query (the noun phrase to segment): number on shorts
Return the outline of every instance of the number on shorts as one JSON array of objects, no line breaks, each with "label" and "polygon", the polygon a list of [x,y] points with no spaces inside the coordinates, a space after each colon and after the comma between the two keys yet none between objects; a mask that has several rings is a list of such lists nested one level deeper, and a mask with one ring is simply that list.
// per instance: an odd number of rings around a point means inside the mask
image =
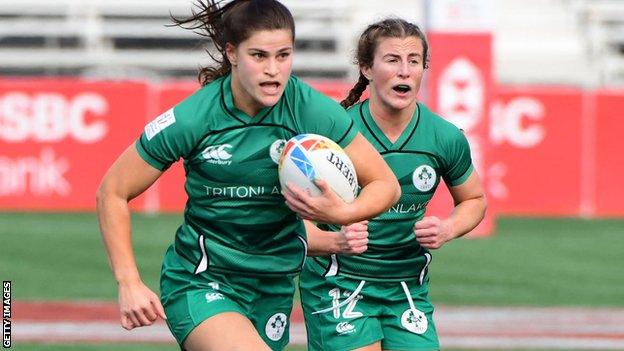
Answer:
[{"label": "number on shorts", "polygon": [[353,311],[357,302],[358,302],[359,298],[360,297],[356,297],[348,303],[342,315],[345,319],[361,317],[363,314],[360,312],[355,312]]},{"label": "number on shorts", "polygon": [[333,311],[334,318],[339,318],[340,316],[339,302],[340,293],[340,289],[336,288],[330,290],[328,294],[332,297],[332,301]]},{"label": "number on shorts", "polygon": [[[341,293],[339,288],[333,288],[328,293],[332,298],[333,315],[336,319],[340,318],[341,313],[340,310],[340,297]],[[347,319],[361,317],[363,314],[360,312],[354,312],[355,307],[360,297],[356,297],[347,304],[342,315],[343,318]]]}]

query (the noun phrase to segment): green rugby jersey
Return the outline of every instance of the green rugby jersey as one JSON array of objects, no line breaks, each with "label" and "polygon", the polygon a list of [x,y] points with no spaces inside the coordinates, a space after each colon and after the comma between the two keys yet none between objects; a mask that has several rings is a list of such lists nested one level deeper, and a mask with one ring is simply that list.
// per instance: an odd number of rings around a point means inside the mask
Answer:
[{"label": "green rugby jersey", "polygon": [[337,103],[311,88],[295,76],[289,79],[282,97],[276,105],[262,109],[256,116],[250,117],[234,106],[231,88],[231,76],[227,75],[205,86],[148,124],[135,145],[140,156],[156,169],[164,170],[182,157],[186,175],[185,189],[188,197],[184,213],[184,222],[177,230],[174,243],[175,252],[182,258],[182,263],[197,274],[207,270],[218,272],[234,272],[251,275],[280,275],[298,273],[305,258],[306,249],[305,232],[302,222],[285,204],[278,181],[277,162],[285,141],[300,133],[313,133],[326,136],[345,148],[357,134],[354,123]]},{"label": "green rugby jersey", "polygon": [[469,146],[464,134],[455,126],[432,112],[422,104],[418,103],[413,117],[399,138],[393,143],[388,139],[372,118],[367,100],[350,108],[349,113],[361,132],[379,152],[395,174],[400,184],[402,193],[399,201],[386,212],[369,221],[369,239],[368,250],[361,255],[351,256],[334,255],[327,257],[315,257],[315,261],[326,269],[325,276],[339,274],[367,280],[399,280],[415,278],[424,279],[431,256],[428,250],[420,246],[416,240],[413,230],[414,223],[424,217],[427,206],[442,178],[450,186],[459,185],[466,181],[473,170]]}]

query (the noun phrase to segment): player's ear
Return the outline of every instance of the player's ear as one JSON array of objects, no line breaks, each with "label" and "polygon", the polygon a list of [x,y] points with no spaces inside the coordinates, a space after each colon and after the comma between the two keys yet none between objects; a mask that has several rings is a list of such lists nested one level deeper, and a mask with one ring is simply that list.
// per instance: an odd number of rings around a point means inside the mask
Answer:
[{"label": "player's ear", "polygon": [[226,43],[225,48],[225,52],[228,60],[232,66],[237,66],[237,59],[238,59],[236,51],[236,47],[230,43]]},{"label": "player's ear", "polygon": [[370,81],[372,81],[372,71],[370,67],[364,66],[360,66],[360,71],[362,75]]}]

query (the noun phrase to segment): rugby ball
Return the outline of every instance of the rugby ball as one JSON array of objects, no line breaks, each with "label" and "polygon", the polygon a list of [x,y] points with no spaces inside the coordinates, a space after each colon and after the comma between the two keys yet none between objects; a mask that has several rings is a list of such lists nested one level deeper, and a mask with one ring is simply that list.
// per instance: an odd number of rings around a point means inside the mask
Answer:
[{"label": "rugby ball", "polygon": [[353,202],[357,194],[358,186],[356,172],[351,160],[342,148],[332,140],[320,135],[312,134],[300,134],[287,141],[281,153],[278,165],[278,170],[280,185],[284,190],[288,182],[306,190],[313,196],[320,196],[321,192],[314,182],[315,178],[324,180],[335,193],[347,203]]}]

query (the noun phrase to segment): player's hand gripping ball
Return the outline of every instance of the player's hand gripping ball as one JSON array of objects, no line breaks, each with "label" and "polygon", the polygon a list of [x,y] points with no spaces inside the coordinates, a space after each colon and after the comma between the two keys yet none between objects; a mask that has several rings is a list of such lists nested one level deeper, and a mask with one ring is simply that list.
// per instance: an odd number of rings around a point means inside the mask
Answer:
[{"label": "player's hand gripping ball", "polygon": [[286,184],[291,183],[305,190],[313,196],[320,196],[321,192],[314,182],[315,178],[324,180],[335,193],[347,203],[353,202],[357,194],[358,184],[355,169],[349,157],[339,145],[324,136],[313,134],[300,134],[288,140],[284,147],[279,160],[278,167],[279,179],[282,189],[286,189]]}]

